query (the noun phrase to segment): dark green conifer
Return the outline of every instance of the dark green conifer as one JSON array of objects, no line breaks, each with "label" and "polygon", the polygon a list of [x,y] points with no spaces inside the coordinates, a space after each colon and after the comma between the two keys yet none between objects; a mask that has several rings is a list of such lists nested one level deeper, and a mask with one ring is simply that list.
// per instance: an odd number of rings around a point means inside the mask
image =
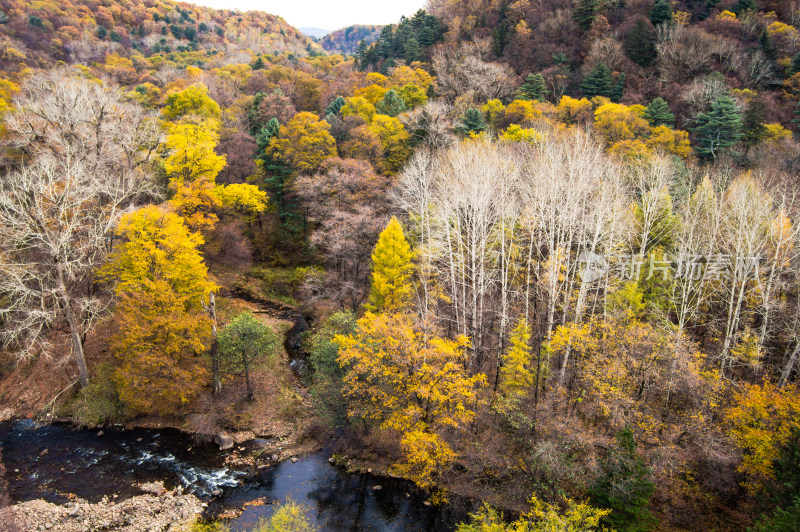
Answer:
[{"label": "dark green conifer", "polygon": [[653,25],[657,26],[657,25],[665,23],[671,23],[673,18],[672,8],[671,3],[667,0],[657,0],[650,12],[650,19]]},{"label": "dark green conifer", "polygon": [[766,118],[766,106],[762,96],[757,94],[750,102],[743,115],[742,124],[742,139],[747,151],[752,147],[757,145],[766,138],[767,131],[764,125]]},{"label": "dark green conifer", "polygon": [[480,110],[474,108],[470,108],[465,112],[460,121],[460,125],[455,129],[465,135],[472,133],[479,133],[485,131],[487,127],[487,125]]},{"label": "dark green conifer", "polygon": [[759,38],[759,42],[762,48],[764,55],[769,59],[773,61],[777,59],[778,54],[778,50],[767,33],[766,29],[764,29],[761,34]]},{"label": "dark green conifer", "polygon": [[614,102],[619,102],[621,99],[624,91],[624,87],[626,79],[625,73],[619,73],[615,82],[612,87],[611,93],[609,97]]},{"label": "dark green conifer", "polygon": [[589,98],[596,96],[600,96],[611,97],[614,90],[614,85],[611,72],[607,65],[601,62],[596,65],[593,69],[583,80],[581,84],[581,88],[585,95]]},{"label": "dark green conifer", "polygon": [[708,111],[699,113],[695,120],[697,125],[693,130],[697,137],[697,144],[695,149],[702,158],[715,158],[721,152],[732,146],[741,140],[742,118],[734,100],[728,94],[723,94],[713,101]]},{"label": "dark green conifer", "polygon": [[338,96],[337,98],[332,101],[326,109],[326,115],[334,115],[338,114],[342,107],[346,106],[346,101],[342,96]]},{"label": "dark green conifer", "polygon": [[266,66],[264,61],[262,57],[259,54],[256,59],[251,66],[252,70],[260,70],[265,68]]},{"label": "dark green conifer", "polygon": [[579,0],[578,5],[574,12],[574,19],[582,31],[588,31],[591,27],[596,15],[598,3],[598,0]]},{"label": "dark green conifer", "polygon": [[540,73],[535,74],[531,73],[526,78],[524,82],[519,89],[519,98],[527,100],[533,100],[544,101],[546,96],[549,92],[544,78]]},{"label": "dark green conifer", "polygon": [[656,37],[652,27],[644,18],[639,17],[633,27],[626,34],[624,40],[624,49],[625,55],[635,63],[644,67],[650,66],[656,56]]},{"label": "dark green conifer", "polygon": [[405,42],[405,47],[404,58],[407,64],[409,64],[413,62],[422,60],[421,48],[416,38],[411,37]]},{"label": "dark green conifer", "polygon": [[649,510],[649,500],[655,488],[650,478],[651,472],[637,452],[633,432],[627,427],[617,434],[617,441],[602,464],[603,473],[590,490],[591,501],[595,507],[611,509],[611,513],[603,519],[605,524],[617,531],[637,532],[651,530],[655,522]]},{"label": "dark green conifer", "polygon": [[746,11],[751,11],[758,12],[758,6],[755,0],[737,0],[737,2],[731,7],[731,11],[738,16],[742,13]]},{"label": "dark green conifer", "polygon": [[788,73],[791,75],[800,72],[800,53],[797,53],[792,60]]},{"label": "dark green conifer", "polygon": [[645,119],[647,119],[651,126],[656,127],[660,125],[665,125],[671,127],[674,125],[674,115],[671,111],[666,101],[662,97],[657,97],[648,105],[643,114]]},{"label": "dark green conifer", "polygon": [[376,110],[378,113],[394,117],[407,110],[407,108],[403,100],[394,89],[390,89],[384,96],[384,98],[376,104]]}]

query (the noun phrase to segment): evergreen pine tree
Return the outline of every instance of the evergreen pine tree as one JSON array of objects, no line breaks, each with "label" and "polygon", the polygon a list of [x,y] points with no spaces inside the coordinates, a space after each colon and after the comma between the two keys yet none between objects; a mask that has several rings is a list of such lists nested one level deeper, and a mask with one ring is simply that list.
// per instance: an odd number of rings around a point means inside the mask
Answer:
[{"label": "evergreen pine tree", "polygon": [[485,131],[487,127],[487,125],[480,110],[473,108],[469,108],[464,114],[461,119],[461,124],[455,129],[465,135],[472,133],[479,133]]},{"label": "evergreen pine tree", "polygon": [[731,7],[731,11],[738,16],[742,13],[746,11],[751,11],[758,12],[758,6],[755,0],[737,0],[737,2]]},{"label": "evergreen pine tree", "polygon": [[356,67],[362,69],[366,67],[365,58],[367,51],[368,47],[366,41],[363,39],[359,41],[356,53]]},{"label": "evergreen pine tree", "polygon": [[376,111],[380,114],[389,115],[387,116],[395,117],[403,112],[407,110],[407,108],[403,100],[394,89],[390,89],[384,96],[384,98],[376,104]]},{"label": "evergreen pine tree", "polygon": [[531,73],[526,78],[524,82],[519,89],[519,95],[521,99],[543,101],[548,93],[548,91],[544,77],[539,73],[535,74]]},{"label": "evergreen pine tree", "polygon": [[417,39],[411,36],[405,43],[405,47],[404,58],[407,64],[411,64],[413,62],[422,60],[422,55],[421,48]]},{"label": "evergreen pine tree", "polygon": [[435,41],[435,36],[434,31],[429,25],[425,25],[420,28],[418,35],[418,40],[419,44],[423,47],[430,47]]},{"label": "evergreen pine tree", "polygon": [[674,125],[674,115],[671,111],[666,101],[662,97],[657,97],[648,105],[643,114],[644,118],[647,119],[652,127],[656,127],[660,125],[665,125],[671,127]]},{"label": "evergreen pine tree", "polygon": [[722,151],[737,143],[741,138],[741,126],[742,118],[734,100],[728,94],[723,94],[713,101],[708,111],[699,113],[695,120],[697,125],[693,130],[697,137],[696,151],[703,158],[714,158]]},{"label": "evergreen pine tree", "polygon": [[574,19],[582,31],[587,31],[590,29],[596,14],[598,4],[598,0],[579,0],[578,5],[574,12]]},{"label": "evergreen pine tree", "polygon": [[338,114],[342,107],[346,106],[346,101],[342,96],[338,96],[337,98],[332,101],[326,109],[326,115],[334,115]]},{"label": "evergreen pine tree", "polygon": [[619,73],[615,82],[612,87],[610,98],[613,102],[619,102],[621,99],[624,91],[624,87],[626,79],[625,73]]},{"label": "evergreen pine tree", "polygon": [[777,59],[778,54],[778,50],[767,33],[766,29],[764,29],[761,34],[759,38],[759,42],[762,48],[764,55],[769,59],[773,61]]},{"label": "evergreen pine tree", "polygon": [[800,101],[799,101],[793,113],[795,117],[792,121],[793,124],[796,124],[796,129],[795,134],[796,136],[800,136]]},{"label": "evergreen pine tree", "polygon": [[657,0],[650,12],[650,19],[653,25],[656,26],[663,23],[671,23],[673,18],[672,8],[671,3],[667,0]]},{"label": "evergreen pine tree", "polygon": [[639,17],[632,29],[627,32],[624,39],[624,49],[625,55],[635,63],[641,66],[646,67],[651,65],[656,55],[656,50],[655,46],[656,38],[653,30],[650,24],[643,18]]},{"label": "evergreen pine tree", "polygon": [[597,507],[613,510],[603,521],[616,531],[636,532],[650,530],[655,522],[649,510],[649,499],[655,487],[650,479],[650,471],[636,451],[636,443],[631,429],[627,427],[617,434],[616,446],[612,448],[602,465],[603,473],[590,490],[591,502]]},{"label": "evergreen pine tree", "polygon": [[268,194],[269,201],[273,206],[278,214],[282,232],[293,234],[299,229],[296,225],[291,228],[291,222],[295,216],[294,206],[290,201],[290,197],[287,193],[287,188],[294,173],[292,168],[279,159],[267,154],[266,150],[272,138],[278,135],[281,126],[276,118],[272,118],[265,127],[264,126],[256,136],[257,150],[255,157],[264,175],[264,186]]},{"label": "evergreen pine tree", "polygon": [[746,148],[746,153],[752,147],[763,141],[767,134],[764,124],[766,117],[766,106],[762,96],[759,94],[750,101],[748,106],[743,115],[742,122],[742,140]]},{"label": "evergreen pine tree", "polygon": [[790,75],[800,72],[800,53],[797,53],[792,60],[788,73]]},{"label": "evergreen pine tree", "polygon": [[614,90],[614,85],[611,72],[607,65],[601,62],[597,64],[591,72],[583,80],[581,84],[581,88],[585,95],[589,98],[596,96],[600,96],[611,97]]},{"label": "evergreen pine tree", "polygon": [[383,311],[396,311],[401,309],[411,300],[412,288],[410,277],[413,270],[412,251],[403,233],[402,228],[397,218],[393,217],[380,235],[377,243],[372,254],[372,269],[371,288],[366,308],[372,312]]},{"label": "evergreen pine tree", "polygon": [[260,70],[265,68],[265,63],[262,57],[259,55],[251,66],[252,70]]},{"label": "evergreen pine tree", "polygon": [[266,149],[272,138],[278,135],[280,127],[280,125],[277,118],[272,118],[265,127],[262,128],[256,136],[257,150],[256,160],[264,161],[264,158],[267,157],[266,153]]},{"label": "evergreen pine tree", "polygon": [[500,370],[500,390],[507,397],[518,395],[533,386],[533,375],[527,367],[531,360],[531,348],[529,344],[531,332],[526,320],[522,318],[509,337],[510,347],[503,357],[503,364]]}]

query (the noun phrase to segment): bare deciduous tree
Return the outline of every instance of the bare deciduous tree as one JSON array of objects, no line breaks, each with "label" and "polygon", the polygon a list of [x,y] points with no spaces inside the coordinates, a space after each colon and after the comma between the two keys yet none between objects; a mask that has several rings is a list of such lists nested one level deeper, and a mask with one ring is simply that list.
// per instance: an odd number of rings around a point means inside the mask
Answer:
[{"label": "bare deciduous tree", "polygon": [[21,358],[40,352],[47,353],[51,329],[64,324],[68,330],[82,385],[87,385],[89,379],[83,349],[86,334],[105,308],[94,292],[92,273],[101,265],[110,246],[114,227],[122,214],[138,202],[157,195],[147,165],[158,141],[156,124],[141,108],[125,103],[116,89],[73,76],[69,71],[60,70],[30,79],[14,103],[19,112],[7,121],[9,146],[22,153],[22,163],[0,180],[0,291],[2,295],[0,340],[4,346],[16,349]]}]

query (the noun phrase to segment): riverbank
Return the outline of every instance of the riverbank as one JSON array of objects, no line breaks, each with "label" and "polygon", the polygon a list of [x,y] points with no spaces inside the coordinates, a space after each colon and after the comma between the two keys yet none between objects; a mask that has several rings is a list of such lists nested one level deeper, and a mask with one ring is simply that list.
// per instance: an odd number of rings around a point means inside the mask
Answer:
[{"label": "riverbank", "polygon": [[[350,472],[331,459],[331,449],[277,462],[259,454],[257,459],[265,461],[253,470],[230,468],[226,458],[238,452],[238,448],[221,452],[212,442],[195,444],[191,436],[172,429],[109,429],[101,436],[96,430],[76,429],[60,424],[39,426],[29,420],[0,424],[0,444],[4,448],[9,490],[15,503],[6,513],[2,523],[11,523],[12,512],[20,525],[15,532],[46,530],[151,530],[160,532],[181,530],[199,516],[205,519],[222,519],[236,532],[250,531],[261,518],[269,518],[276,506],[290,499],[310,508],[309,516],[322,532],[406,530],[439,532],[451,530],[473,507],[472,503],[454,498],[449,505],[438,507],[428,504],[428,495],[406,480],[380,476],[351,467]],[[257,454],[257,441],[245,443],[243,454]]]},{"label": "riverbank", "polygon": [[4,523],[0,531],[5,532],[42,531],[51,530],[61,532],[88,532],[113,530],[123,532],[175,532],[187,529],[208,506],[193,494],[183,493],[183,489],[167,490],[161,482],[152,482],[140,485],[147,493],[119,501],[107,496],[95,503],[76,497],[69,502],[60,505],[40,499],[21,502],[0,511],[0,522]]}]

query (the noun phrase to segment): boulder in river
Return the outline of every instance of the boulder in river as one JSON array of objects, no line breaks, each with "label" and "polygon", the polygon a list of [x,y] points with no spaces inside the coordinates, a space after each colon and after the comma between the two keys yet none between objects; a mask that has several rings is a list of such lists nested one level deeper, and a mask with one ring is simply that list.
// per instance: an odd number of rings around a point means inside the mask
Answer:
[{"label": "boulder in river", "polygon": [[234,444],[234,440],[231,436],[224,432],[221,432],[214,435],[214,440],[219,446],[220,450],[226,450],[232,448]]}]

